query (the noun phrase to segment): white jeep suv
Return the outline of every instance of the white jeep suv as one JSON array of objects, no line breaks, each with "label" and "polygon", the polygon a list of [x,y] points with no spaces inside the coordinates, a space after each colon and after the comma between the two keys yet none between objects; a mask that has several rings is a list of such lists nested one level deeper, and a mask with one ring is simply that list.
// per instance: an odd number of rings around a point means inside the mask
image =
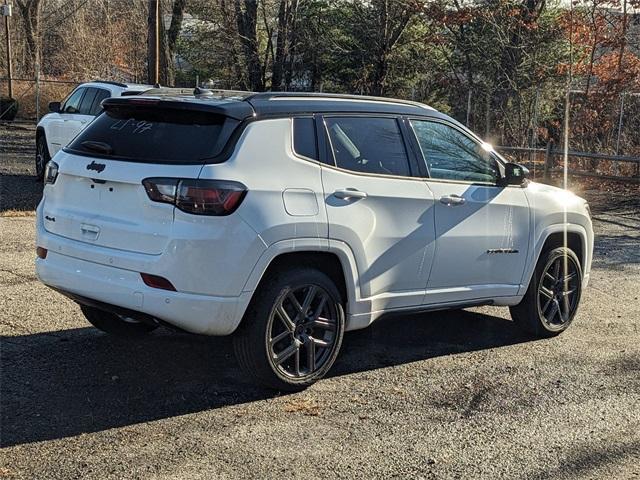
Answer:
[{"label": "white jeep suv", "polygon": [[72,91],[63,102],[49,102],[49,113],[41,118],[37,125],[36,134],[36,156],[35,163],[37,177],[43,179],[45,165],[59,150],[65,146],[97,116],[102,112],[101,103],[104,99],[116,96],[127,95],[137,95],[152,88],[150,85],[128,84],[116,82],[97,80],[92,82],[81,84]]},{"label": "white jeep suv", "polygon": [[230,97],[217,95],[110,98],[103,102],[104,112],[47,166],[44,195],[37,211],[37,273],[41,281],[78,302],[88,321],[103,331],[124,335],[140,335],[164,324],[201,335],[233,335],[238,360],[248,374],[270,387],[288,391],[303,388],[325,375],[337,357],[345,331],[364,328],[385,313],[453,309],[482,305],[509,306],[515,323],[536,336],[553,336],[565,330],[573,319],[589,275],[593,246],[592,226],[587,203],[570,192],[527,180],[526,169],[506,161],[460,123],[422,104],[398,100],[323,94],[237,93]]}]

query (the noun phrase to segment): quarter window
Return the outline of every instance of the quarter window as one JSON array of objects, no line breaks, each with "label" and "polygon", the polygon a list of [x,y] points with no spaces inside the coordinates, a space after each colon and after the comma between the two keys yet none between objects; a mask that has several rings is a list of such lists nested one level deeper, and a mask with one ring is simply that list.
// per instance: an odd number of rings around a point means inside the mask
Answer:
[{"label": "quarter window", "polygon": [[110,91],[102,89],[97,89],[97,93],[93,101],[90,113],[92,115],[97,115],[102,112],[101,102],[105,99],[110,97]]},{"label": "quarter window", "polygon": [[303,118],[293,118],[293,125],[294,149],[296,154],[312,159],[318,160],[318,155],[317,151],[315,125],[313,118],[309,117]]},{"label": "quarter window", "polygon": [[79,113],[79,111],[81,100],[86,88],[79,88],[73,92],[69,98],[65,101],[63,109],[63,113],[68,113],[70,114]]},{"label": "quarter window", "polygon": [[403,176],[411,176],[409,162],[401,133],[396,118],[335,117],[326,119],[326,124],[335,161],[338,167],[353,171],[376,174]]},{"label": "quarter window", "polygon": [[499,171],[497,162],[491,154],[483,149],[481,145],[451,126],[438,122],[411,120],[412,125],[424,157],[428,165],[430,178],[489,183],[496,183],[499,177]]}]

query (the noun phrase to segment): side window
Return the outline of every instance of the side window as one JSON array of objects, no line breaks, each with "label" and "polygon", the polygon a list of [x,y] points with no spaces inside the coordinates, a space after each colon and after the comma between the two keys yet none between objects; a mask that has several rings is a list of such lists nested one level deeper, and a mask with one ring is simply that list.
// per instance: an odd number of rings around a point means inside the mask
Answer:
[{"label": "side window", "polygon": [[79,110],[82,97],[85,92],[86,88],[79,88],[73,92],[67,100],[66,100],[62,109],[62,113],[68,113],[70,114],[75,113],[79,113]]},{"label": "side window", "polygon": [[359,172],[403,176],[411,176],[407,154],[397,121],[393,118],[336,117],[325,119],[331,146],[336,164],[340,168]]},{"label": "side window", "polygon": [[293,145],[295,153],[297,154],[311,159],[318,160],[315,125],[313,118],[309,117],[302,118],[293,118]]},{"label": "side window", "polygon": [[499,177],[499,171],[497,161],[476,142],[456,129],[443,123],[417,120],[412,120],[411,123],[424,157],[428,165],[430,178],[476,182],[496,183]]},{"label": "side window", "polygon": [[102,112],[101,103],[103,100],[110,97],[110,93],[108,90],[100,89],[96,89],[97,91],[95,98],[94,98],[90,112],[90,114],[96,116]]},{"label": "side window", "polygon": [[97,89],[93,88],[87,88],[86,92],[80,104],[79,113],[85,115],[90,115],[91,110],[93,102],[97,93]]}]

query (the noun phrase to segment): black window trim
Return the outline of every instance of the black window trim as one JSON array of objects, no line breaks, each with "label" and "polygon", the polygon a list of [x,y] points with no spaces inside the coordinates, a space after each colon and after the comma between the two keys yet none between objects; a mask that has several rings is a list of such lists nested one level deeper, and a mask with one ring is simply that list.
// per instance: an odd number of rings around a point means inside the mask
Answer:
[{"label": "black window trim", "polygon": [[[409,142],[405,126],[403,125],[404,117],[399,114],[387,113],[355,112],[334,112],[321,114],[316,122],[318,132],[318,141],[320,160],[323,165],[337,170],[343,172],[356,175],[382,178],[412,180],[424,180],[416,169],[416,165],[412,159],[415,153]],[[336,162],[325,118],[338,118],[340,117],[355,118],[390,118],[395,120],[398,127],[405,151],[408,163],[410,176],[363,172],[346,169],[338,166]]]},{"label": "black window trim", "polygon": [[[431,177],[427,160],[417,138],[412,122],[413,120],[420,121],[425,121],[443,124],[452,128],[475,143],[480,145],[484,142],[480,138],[471,132],[466,131],[454,123],[438,117],[432,116],[407,116],[408,128],[411,134],[412,142],[416,146],[420,161],[426,170],[427,174],[425,179],[436,182],[493,187],[505,188],[499,183],[495,183],[446,179],[442,179]],[[490,153],[497,163],[500,175],[504,175],[504,160],[493,152]]]},{"label": "black window trim", "polygon": [[[287,117],[291,119],[291,148],[293,153],[295,157],[303,160],[310,161],[316,163],[321,163],[320,145],[318,141],[317,126],[317,122],[314,114],[301,114]],[[295,128],[294,124],[296,119],[312,119],[314,127],[314,135],[316,151],[317,158],[312,158],[302,154],[296,151],[295,146]]]}]

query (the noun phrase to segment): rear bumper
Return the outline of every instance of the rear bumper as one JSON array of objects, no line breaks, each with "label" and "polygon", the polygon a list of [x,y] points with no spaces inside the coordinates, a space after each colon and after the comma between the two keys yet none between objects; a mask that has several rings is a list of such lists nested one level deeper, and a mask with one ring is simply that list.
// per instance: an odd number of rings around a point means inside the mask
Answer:
[{"label": "rear bumper", "polygon": [[103,265],[49,251],[46,259],[36,259],[36,272],[38,277],[44,284],[59,290],[107,304],[150,315],[189,332],[210,335],[227,335],[233,332],[239,324],[251,297],[251,292],[246,292],[236,297],[218,297],[160,290],[149,287],[144,284],[138,272]]}]

